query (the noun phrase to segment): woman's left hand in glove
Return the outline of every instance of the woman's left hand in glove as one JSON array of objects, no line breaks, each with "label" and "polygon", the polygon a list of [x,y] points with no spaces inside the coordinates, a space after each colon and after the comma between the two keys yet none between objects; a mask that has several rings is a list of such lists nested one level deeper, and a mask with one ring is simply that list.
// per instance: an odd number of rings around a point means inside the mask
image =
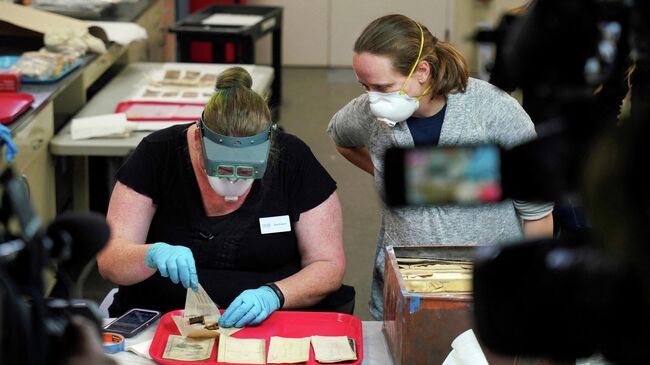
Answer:
[{"label": "woman's left hand in glove", "polygon": [[246,325],[256,325],[260,323],[280,307],[280,301],[274,290],[267,286],[263,286],[256,289],[249,289],[244,291],[234,300],[221,317],[218,324],[223,327],[242,327]]}]

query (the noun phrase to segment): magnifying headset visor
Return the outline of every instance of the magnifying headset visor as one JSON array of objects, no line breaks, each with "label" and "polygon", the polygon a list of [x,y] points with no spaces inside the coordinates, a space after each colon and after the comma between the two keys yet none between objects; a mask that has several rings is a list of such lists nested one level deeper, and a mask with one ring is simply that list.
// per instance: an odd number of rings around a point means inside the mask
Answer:
[{"label": "magnifying headset visor", "polygon": [[268,162],[271,140],[271,132],[274,126],[274,122],[270,122],[268,127],[260,133],[252,136],[240,137],[225,136],[215,132],[206,126],[202,118],[199,121],[199,128],[201,132],[201,143],[206,173],[210,176],[223,178],[246,179],[261,179],[264,175]]}]

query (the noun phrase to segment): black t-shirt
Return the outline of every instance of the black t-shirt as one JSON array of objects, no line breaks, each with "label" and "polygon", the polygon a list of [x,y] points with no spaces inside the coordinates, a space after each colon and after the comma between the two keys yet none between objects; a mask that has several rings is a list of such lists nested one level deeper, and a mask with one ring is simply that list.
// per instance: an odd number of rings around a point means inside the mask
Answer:
[{"label": "black t-shirt", "polygon": [[[225,308],[244,290],[288,277],[301,269],[294,224],[299,220],[300,214],[322,204],[336,189],[336,183],[317,160],[307,145],[295,136],[283,133],[276,134],[268,167],[263,178],[254,182],[250,192],[242,206],[230,214],[214,217],[206,216],[199,189],[189,155],[187,140],[187,125],[180,125],[153,133],[145,138],[117,173],[117,180],[138,192],[151,198],[157,207],[148,232],[147,243],[164,242],[174,245],[182,245],[191,249],[195,259],[199,281],[219,308]],[[157,273],[142,282],[129,286],[121,286],[110,309],[111,316],[116,316],[133,307],[153,309],[163,312],[184,308],[186,289]],[[292,227],[290,232],[261,234],[259,218],[288,216]]]}]

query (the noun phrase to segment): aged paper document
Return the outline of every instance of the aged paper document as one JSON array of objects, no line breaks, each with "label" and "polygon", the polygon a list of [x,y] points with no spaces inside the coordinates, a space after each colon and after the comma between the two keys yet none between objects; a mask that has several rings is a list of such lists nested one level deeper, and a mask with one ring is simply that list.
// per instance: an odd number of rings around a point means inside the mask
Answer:
[{"label": "aged paper document", "polygon": [[325,363],[335,363],[350,360],[355,360],[358,358],[351,348],[347,336],[311,336],[311,342],[315,353],[315,357],[318,362]]},{"label": "aged paper document", "polygon": [[219,327],[215,330],[211,330],[206,328],[204,324],[200,323],[190,324],[188,318],[180,316],[172,316],[172,319],[176,325],[181,335],[185,337],[196,338],[219,337],[219,335],[231,335],[243,329],[244,328],[235,328],[237,327],[225,328]]},{"label": "aged paper document", "polygon": [[309,359],[310,341],[310,337],[300,338],[288,338],[273,336],[270,339],[267,363],[296,363],[307,362]]},{"label": "aged paper document", "polygon": [[455,261],[435,260],[427,261],[398,258],[399,266],[402,277],[405,287],[409,292],[428,293],[471,293],[472,289],[472,277],[473,263],[464,261]]},{"label": "aged paper document", "polygon": [[187,289],[184,315],[187,318],[202,316],[205,318],[205,324],[218,322],[220,318],[220,314],[217,306],[211,299],[203,287],[199,283],[199,288],[197,292],[195,292],[190,288]]},{"label": "aged paper document", "polygon": [[168,338],[163,355],[163,358],[168,359],[184,361],[200,361],[209,359],[214,345],[214,338],[206,339],[196,339],[184,338],[183,336],[171,335]]},{"label": "aged paper document", "polygon": [[221,334],[231,335],[242,329],[240,328],[219,328],[218,323],[220,315],[217,305],[211,299],[203,287],[199,283],[199,289],[196,293],[191,288],[187,288],[185,307],[183,316],[171,316],[179,331],[183,337],[197,338],[217,337]]},{"label": "aged paper document", "polygon": [[230,336],[235,333],[239,332],[241,330],[245,328],[241,327],[243,328],[231,327],[228,328],[224,327],[219,327],[219,329],[217,330],[221,335],[225,335]]},{"label": "aged paper document", "polygon": [[217,361],[222,362],[248,364],[266,364],[265,339],[239,339],[224,335],[219,340]]}]

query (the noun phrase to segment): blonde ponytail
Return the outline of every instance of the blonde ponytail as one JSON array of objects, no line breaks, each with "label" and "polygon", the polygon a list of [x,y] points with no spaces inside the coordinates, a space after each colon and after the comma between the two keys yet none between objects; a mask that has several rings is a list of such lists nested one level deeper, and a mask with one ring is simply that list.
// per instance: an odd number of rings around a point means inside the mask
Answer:
[{"label": "blonde ponytail", "polygon": [[463,55],[454,47],[450,43],[444,42],[437,42],[434,47],[432,54],[423,57],[429,64],[431,68],[431,75],[432,95],[446,95],[452,93],[465,92],[467,85],[469,74],[467,63]]}]

